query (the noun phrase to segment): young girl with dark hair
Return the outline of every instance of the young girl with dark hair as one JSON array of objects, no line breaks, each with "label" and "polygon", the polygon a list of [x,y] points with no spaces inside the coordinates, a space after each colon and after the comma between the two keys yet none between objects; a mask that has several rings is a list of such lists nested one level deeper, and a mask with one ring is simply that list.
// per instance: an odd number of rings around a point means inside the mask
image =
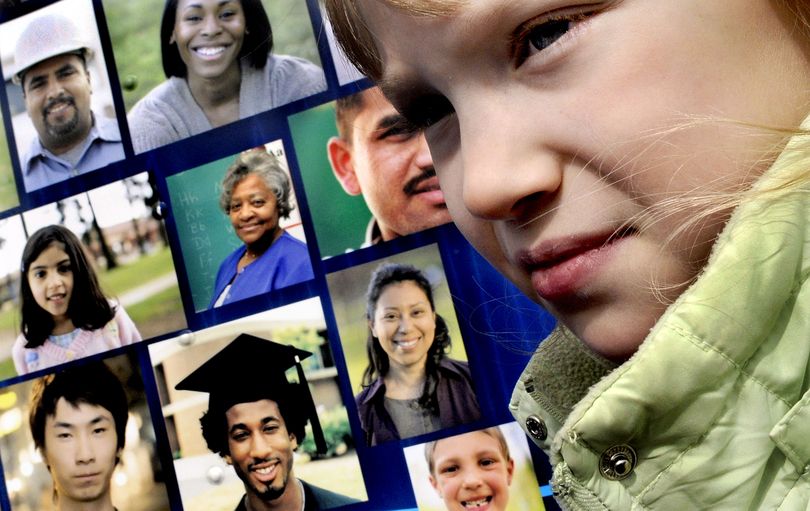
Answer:
[{"label": "young girl with dark hair", "polygon": [[431,286],[422,272],[411,265],[387,264],[378,268],[372,276],[367,293],[367,318],[369,329],[366,347],[369,363],[363,374],[363,389],[356,397],[362,428],[369,445],[400,438],[407,438],[474,421],[481,416],[472,385],[468,363],[447,358],[451,343],[445,320],[436,313]]},{"label": "young girl with dark hair", "polygon": [[21,274],[21,331],[12,348],[12,355],[16,370],[20,375],[140,341],[141,337],[135,325],[121,306],[112,304],[102,292],[96,276],[86,257],[80,242],[72,232],[63,226],[51,225],[38,230],[28,240],[23,252]]}]

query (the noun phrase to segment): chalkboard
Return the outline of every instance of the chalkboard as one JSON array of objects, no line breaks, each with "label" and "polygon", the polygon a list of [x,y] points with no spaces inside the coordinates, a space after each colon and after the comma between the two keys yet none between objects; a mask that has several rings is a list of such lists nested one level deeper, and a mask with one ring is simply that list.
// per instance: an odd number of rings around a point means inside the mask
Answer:
[{"label": "chalkboard", "polygon": [[[199,311],[206,308],[210,300],[216,275],[220,264],[226,256],[241,245],[228,217],[219,207],[219,198],[221,190],[221,181],[227,169],[235,161],[235,155],[174,175],[167,178],[171,210],[177,229],[195,310]],[[280,223],[288,232],[302,241],[306,241],[300,223],[300,216],[296,207],[288,219],[281,219]],[[266,149],[278,157],[284,169],[289,171],[281,140],[266,144]],[[291,204],[296,205],[294,191],[291,192]]]},{"label": "chalkboard", "polygon": [[326,146],[330,137],[337,135],[334,113],[334,102],[289,117],[289,123],[297,158],[305,188],[320,252],[322,257],[334,256],[360,247],[363,243],[366,228],[371,218],[371,214],[361,196],[350,196],[343,189],[335,177],[328,159]]}]

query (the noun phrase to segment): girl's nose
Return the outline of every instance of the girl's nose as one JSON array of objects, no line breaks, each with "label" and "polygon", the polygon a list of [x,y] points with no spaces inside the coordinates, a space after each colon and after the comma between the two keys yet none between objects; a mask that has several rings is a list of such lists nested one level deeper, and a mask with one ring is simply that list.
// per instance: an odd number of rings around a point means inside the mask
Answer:
[{"label": "girl's nose", "polygon": [[477,94],[472,92],[468,109],[458,110],[459,134],[459,162],[463,169],[462,200],[467,210],[474,216],[489,220],[502,220],[529,221],[538,211],[538,201],[542,204],[561,187],[563,162],[559,154],[544,145],[543,136],[532,132],[534,122],[530,122],[507,101],[492,101],[485,90]]},{"label": "girl's nose", "polygon": [[47,284],[48,290],[57,290],[61,288],[64,284],[63,278],[56,272],[54,272],[48,276]]}]

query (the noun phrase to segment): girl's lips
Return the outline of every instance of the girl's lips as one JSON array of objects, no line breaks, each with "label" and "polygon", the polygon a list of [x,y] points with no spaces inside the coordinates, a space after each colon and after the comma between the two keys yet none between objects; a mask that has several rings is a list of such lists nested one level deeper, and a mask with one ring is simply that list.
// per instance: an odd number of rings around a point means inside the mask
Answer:
[{"label": "girl's lips", "polygon": [[57,294],[47,297],[48,300],[52,302],[61,303],[65,300],[66,296],[65,294]]},{"label": "girl's lips", "polygon": [[622,244],[634,231],[618,233],[613,232],[554,240],[541,243],[537,248],[520,255],[519,262],[530,274],[533,288],[539,297],[552,302],[562,300],[572,296],[582,289],[588,278],[604,266]]}]

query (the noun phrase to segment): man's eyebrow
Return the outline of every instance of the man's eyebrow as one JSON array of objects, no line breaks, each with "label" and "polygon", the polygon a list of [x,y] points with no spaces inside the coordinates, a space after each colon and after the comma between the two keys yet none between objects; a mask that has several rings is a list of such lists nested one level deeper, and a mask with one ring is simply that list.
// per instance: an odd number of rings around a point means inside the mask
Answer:
[{"label": "man's eyebrow", "polygon": [[248,428],[246,424],[242,423],[237,423],[232,425],[229,429],[229,433],[231,433],[237,430],[248,430]]},{"label": "man's eyebrow", "polygon": [[[237,430],[249,430],[249,428],[246,424],[242,423],[237,423],[232,425],[229,429],[229,434]],[[281,422],[278,418],[274,416],[268,416],[261,419],[261,425],[265,425],[271,422]]]},{"label": "man's eyebrow", "polygon": [[67,63],[66,63],[62,66],[55,72],[58,74],[63,73],[63,72],[77,69],[75,65],[73,63],[69,62]]},{"label": "man's eyebrow", "polygon": [[271,422],[280,422],[280,419],[276,417],[271,415],[271,416],[264,417],[261,421],[261,425],[265,425]]},{"label": "man's eyebrow", "polygon": [[92,419],[89,423],[91,425],[95,425],[104,422],[112,422],[110,418],[105,416],[100,415]]},{"label": "man's eyebrow", "polygon": [[[88,425],[96,425],[103,422],[112,422],[110,418],[102,415],[98,415],[93,418],[86,423]],[[57,421],[54,423],[54,427],[59,428],[63,428],[70,429],[78,427],[79,425],[70,422],[62,421]]]}]

